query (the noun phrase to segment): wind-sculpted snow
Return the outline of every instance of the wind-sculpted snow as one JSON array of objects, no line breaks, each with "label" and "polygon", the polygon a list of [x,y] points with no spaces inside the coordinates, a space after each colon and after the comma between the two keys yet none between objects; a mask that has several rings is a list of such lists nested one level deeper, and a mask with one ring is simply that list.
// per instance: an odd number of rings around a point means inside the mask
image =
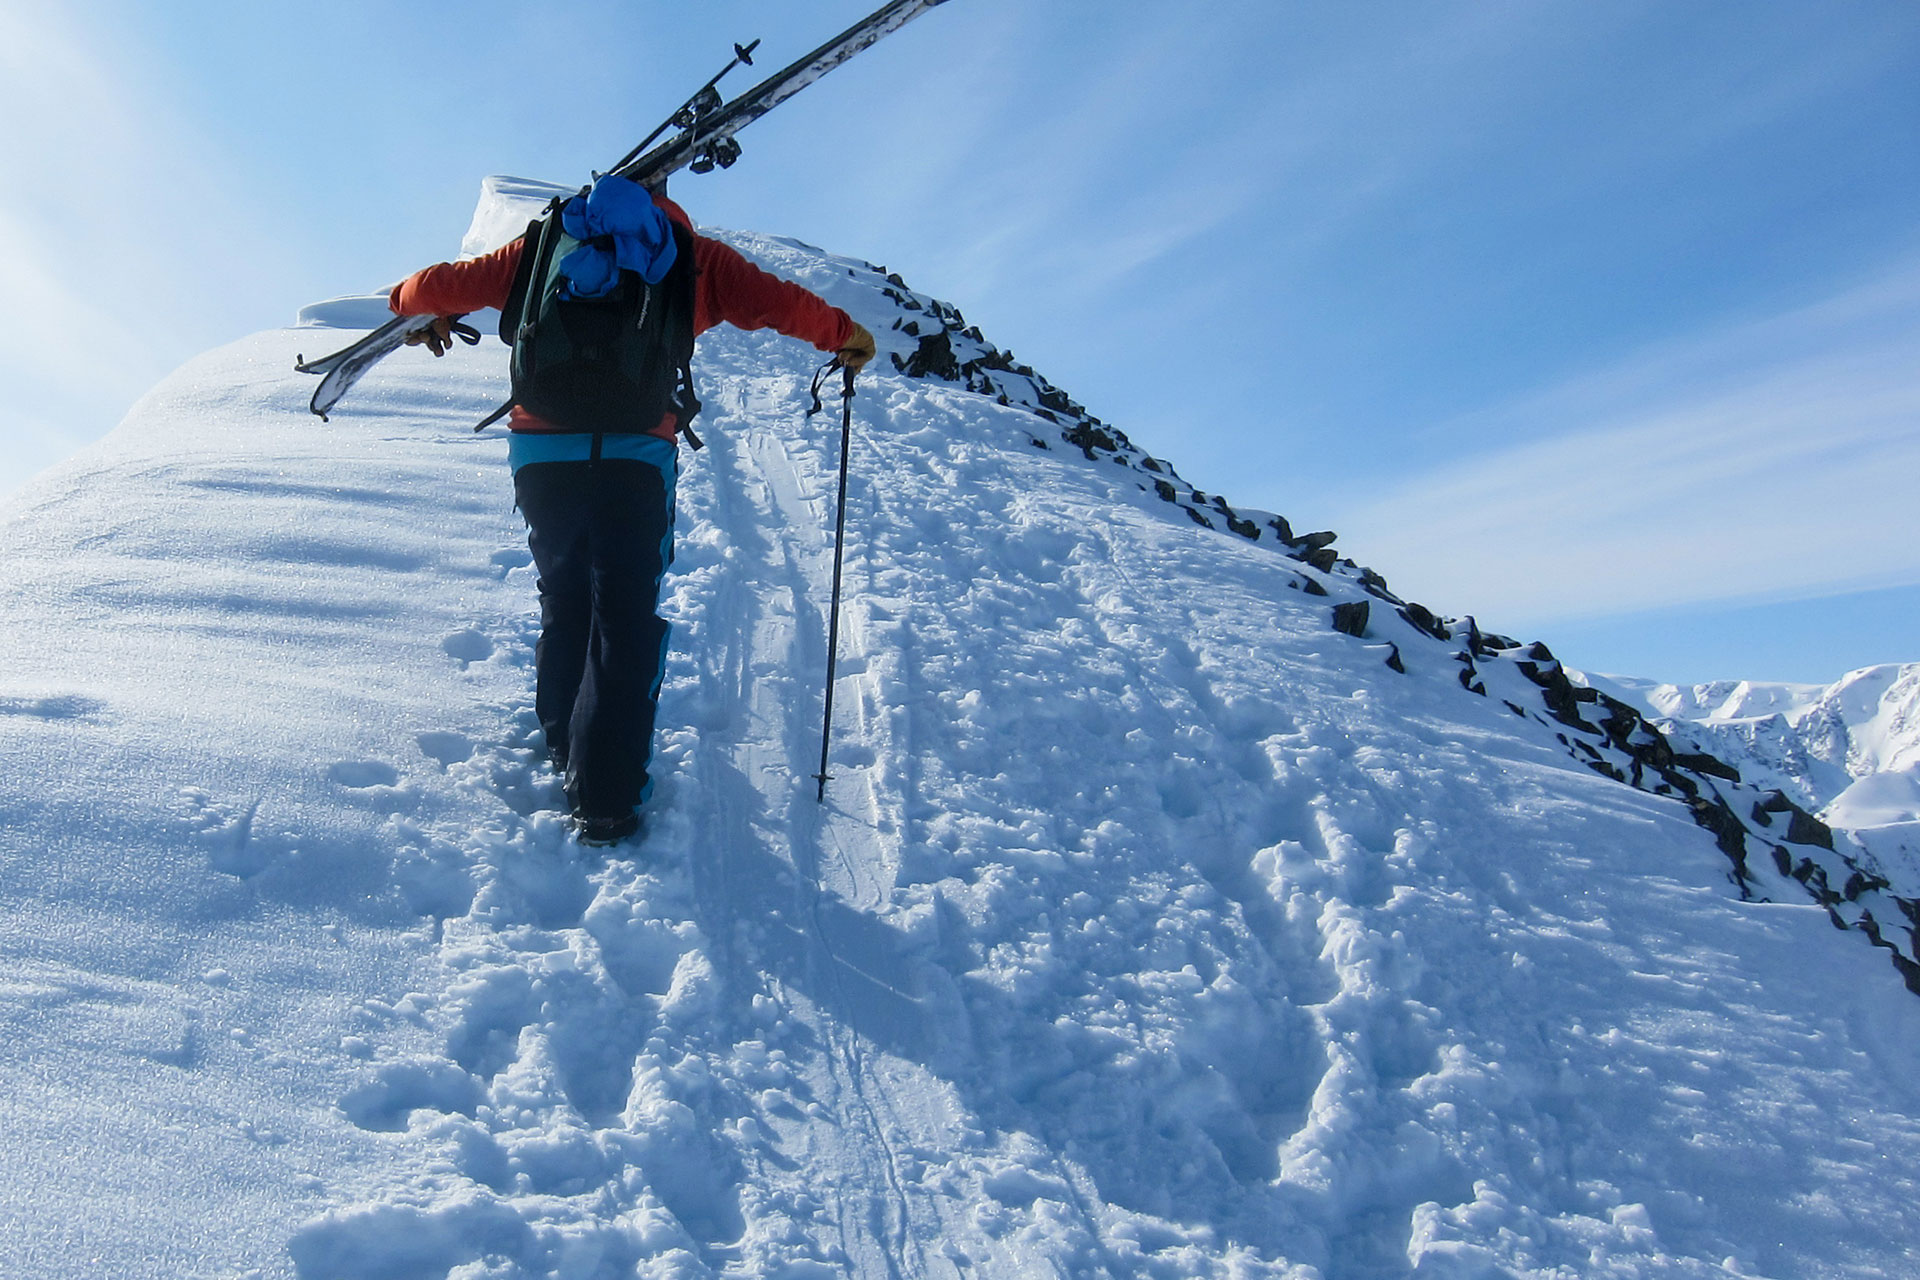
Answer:
[{"label": "wind-sculpted snow", "polygon": [[[1743,901],[1696,809],[1747,797],[1662,755],[1665,739],[1569,680],[1549,655],[1429,617],[1312,539],[1236,533],[1120,439],[1060,447],[1086,420],[889,367],[861,380],[849,516],[848,604],[829,803],[814,803],[837,431],[802,419],[810,354],[767,334],[710,334],[699,350],[708,449],[686,458],[669,610],[677,631],[662,702],[662,779],[643,840],[592,860],[567,841],[530,710],[534,590],[499,443],[466,430],[503,395],[500,348],[394,356],[321,428],[286,367],[339,333],[270,332],[201,359],[154,393],[105,446],[21,496],[1,537],[16,650],[0,686],[6,966],[6,1168],[27,1171],[0,1202],[8,1274],[596,1280],[605,1277],[1840,1277],[1898,1273],[1920,1221],[1920,1006],[1868,947],[1799,894]],[[736,241],[854,309],[904,365],[920,348],[883,273],[790,243]]]}]

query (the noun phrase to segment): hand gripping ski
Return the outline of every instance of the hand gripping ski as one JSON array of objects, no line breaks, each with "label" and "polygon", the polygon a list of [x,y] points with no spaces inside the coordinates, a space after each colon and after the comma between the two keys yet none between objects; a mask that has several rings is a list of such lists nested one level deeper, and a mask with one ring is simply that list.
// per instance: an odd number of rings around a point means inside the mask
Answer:
[{"label": "hand gripping ski", "polygon": [[[731,166],[741,155],[736,133],[851,58],[945,0],[892,0],[833,39],[729,102],[720,103],[717,82],[735,66],[749,65],[758,42],[735,46],[735,59],[610,171],[644,184],[661,179],[684,167],[699,172]],[[408,336],[431,323],[432,317],[401,317],[382,326],[347,348],[311,362],[299,360],[296,370],[325,376],[310,406],[322,419],[367,369],[406,342]],[[670,127],[678,133],[642,154],[635,155]]]}]

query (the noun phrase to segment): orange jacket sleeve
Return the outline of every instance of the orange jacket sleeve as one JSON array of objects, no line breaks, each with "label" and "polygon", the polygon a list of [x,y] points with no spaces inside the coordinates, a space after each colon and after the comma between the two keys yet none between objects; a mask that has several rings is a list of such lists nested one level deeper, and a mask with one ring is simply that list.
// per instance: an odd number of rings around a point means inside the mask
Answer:
[{"label": "orange jacket sleeve", "polygon": [[524,248],[524,236],[490,253],[474,259],[434,265],[417,272],[393,288],[389,296],[389,308],[399,315],[458,315],[486,308],[500,308],[505,302]]},{"label": "orange jacket sleeve", "polygon": [[695,329],[700,333],[724,321],[742,329],[772,328],[785,335],[804,341],[823,351],[835,351],[851,337],[853,325],[851,318],[804,288],[773,275],[753,265],[731,247],[704,237],[696,237],[695,246],[699,274],[696,286]]}]

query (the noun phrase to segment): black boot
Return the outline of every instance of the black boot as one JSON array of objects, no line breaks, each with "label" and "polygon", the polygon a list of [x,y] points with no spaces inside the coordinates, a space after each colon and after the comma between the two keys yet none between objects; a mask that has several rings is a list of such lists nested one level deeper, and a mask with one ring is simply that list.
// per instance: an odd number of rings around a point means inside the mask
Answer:
[{"label": "black boot", "polygon": [[591,847],[604,847],[618,844],[638,833],[641,823],[639,812],[630,811],[623,815],[608,817],[595,817],[576,812],[572,817],[576,838],[581,845]]}]

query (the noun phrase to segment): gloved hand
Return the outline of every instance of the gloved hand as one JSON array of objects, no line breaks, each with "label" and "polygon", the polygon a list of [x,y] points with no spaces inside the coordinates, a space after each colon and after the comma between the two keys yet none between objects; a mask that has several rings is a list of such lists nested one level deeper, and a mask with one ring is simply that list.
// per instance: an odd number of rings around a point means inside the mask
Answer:
[{"label": "gloved hand", "polygon": [[856,374],[877,355],[876,338],[863,326],[854,321],[852,334],[836,353],[843,367]]},{"label": "gloved hand", "polygon": [[428,327],[407,334],[405,345],[427,345],[435,357],[443,356],[451,345],[454,316],[436,316]]}]

